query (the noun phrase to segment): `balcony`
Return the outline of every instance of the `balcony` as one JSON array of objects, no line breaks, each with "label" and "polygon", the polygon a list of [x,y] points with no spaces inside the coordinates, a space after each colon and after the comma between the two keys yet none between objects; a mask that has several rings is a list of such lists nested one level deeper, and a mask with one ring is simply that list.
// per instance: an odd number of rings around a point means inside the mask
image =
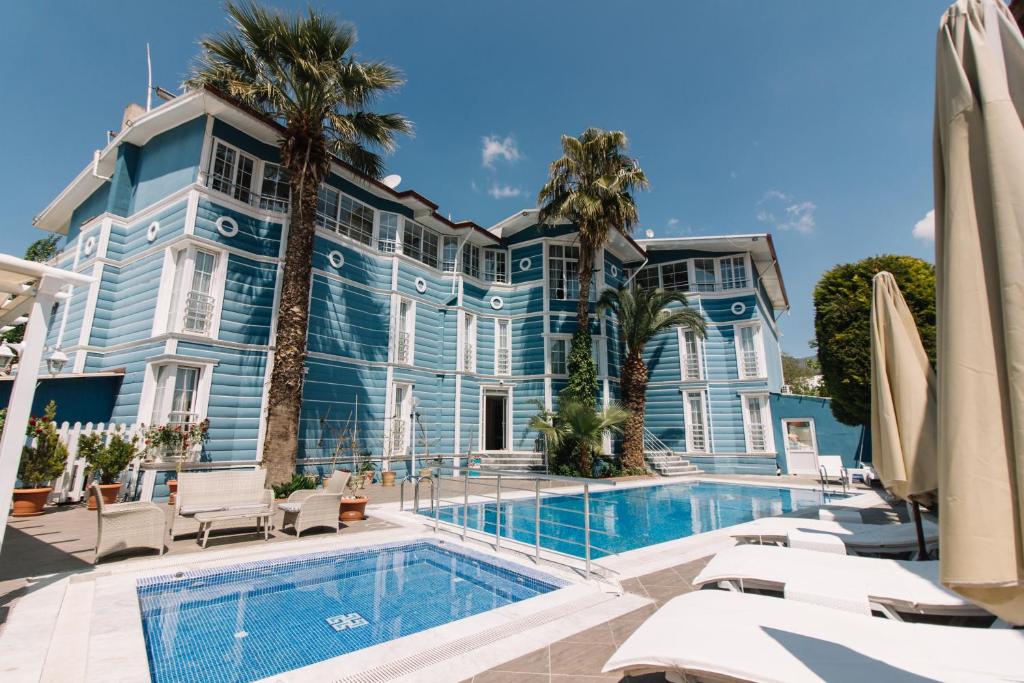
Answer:
[{"label": "balcony", "polygon": [[196,291],[191,291],[186,295],[183,328],[185,332],[204,335],[208,334],[216,301],[213,297]]},{"label": "balcony", "polygon": [[231,178],[217,174],[211,172],[207,184],[210,189],[227,195],[246,204],[265,210],[286,214],[289,210],[289,201],[280,197],[261,194],[253,191],[250,187],[234,182]]},{"label": "balcony", "polygon": [[400,363],[409,363],[411,354],[411,344],[410,333],[402,331],[398,333],[395,360]]},{"label": "balcony", "polygon": [[755,352],[748,352],[741,352],[741,358],[742,376],[745,378],[760,376],[760,366],[758,356]]},{"label": "balcony", "polygon": [[765,429],[764,425],[758,424],[750,424],[748,428],[749,432],[750,451],[755,452],[763,452],[767,451],[767,442]]},{"label": "balcony", "polygon": [[166,424],[171,425],[185,426],[195,424],[198,420],[198,415],[195,413],[187,411],[169,411]]},{"label": "balcony", "polygon": [[496,354],[495,367],[495,374],[500,375],[510,375],[510,352],[506,349],[499,349]]}]

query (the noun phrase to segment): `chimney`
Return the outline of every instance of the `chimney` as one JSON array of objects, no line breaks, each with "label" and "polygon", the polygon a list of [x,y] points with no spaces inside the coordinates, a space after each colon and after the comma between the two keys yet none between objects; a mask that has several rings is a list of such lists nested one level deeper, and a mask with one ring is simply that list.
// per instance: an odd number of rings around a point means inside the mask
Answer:
[{"label": "chimney", "polygon": [[125,107],[122,118],[121,129],[122,130],[129,126],[137,119],[146,113],[145,107],[135,103],[131,103]]}]

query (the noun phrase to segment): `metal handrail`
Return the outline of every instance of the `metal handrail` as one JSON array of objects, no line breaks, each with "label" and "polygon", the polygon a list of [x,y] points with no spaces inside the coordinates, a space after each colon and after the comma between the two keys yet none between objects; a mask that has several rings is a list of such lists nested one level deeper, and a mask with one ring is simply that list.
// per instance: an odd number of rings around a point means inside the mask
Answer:
[{"label": "metal handrail", "polygon": [[673,450],[645,426],[643,427],[643,436],[644,450],[652,452],[673,453],[675,452]]}]

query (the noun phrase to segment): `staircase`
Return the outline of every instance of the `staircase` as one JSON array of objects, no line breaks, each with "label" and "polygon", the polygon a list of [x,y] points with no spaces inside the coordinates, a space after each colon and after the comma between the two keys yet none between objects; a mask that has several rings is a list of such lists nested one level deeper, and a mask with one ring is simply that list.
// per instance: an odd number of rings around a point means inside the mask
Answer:
[{"label": "staircase", "polygon": [[480,458],[480,473],[485,475],[488,469],[505,471],[538,472],[546,472],[542,454],[529,452],[510,452],[497,454],[493,453],[484,454],[478,453],[470,455],[470,460]]},{"label": "staircase", "polygon": [[700,474],[701,470],[676,453],[656,436],[645,427],[644,432],[644,457],[649,467],[657,473],[663,476],[682,476]]}]

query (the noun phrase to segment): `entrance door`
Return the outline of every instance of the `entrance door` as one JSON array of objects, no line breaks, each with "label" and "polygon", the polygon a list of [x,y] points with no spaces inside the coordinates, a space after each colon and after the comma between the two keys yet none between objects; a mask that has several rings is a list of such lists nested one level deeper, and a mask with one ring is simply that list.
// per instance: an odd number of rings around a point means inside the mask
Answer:
[{"label": "entrance door", "polygon": [[819,471],[817,445],[813,419],[785,419],[782,421],[789,474],[817,475]]},{"label": "entrance door", "polygon": [[504,393],[486,393],[484,397],[484,425],[483,429],[484,439],[484,451],[503,451],[507,449],[506,439],[507,429],[507,406],[508,396]]}]

